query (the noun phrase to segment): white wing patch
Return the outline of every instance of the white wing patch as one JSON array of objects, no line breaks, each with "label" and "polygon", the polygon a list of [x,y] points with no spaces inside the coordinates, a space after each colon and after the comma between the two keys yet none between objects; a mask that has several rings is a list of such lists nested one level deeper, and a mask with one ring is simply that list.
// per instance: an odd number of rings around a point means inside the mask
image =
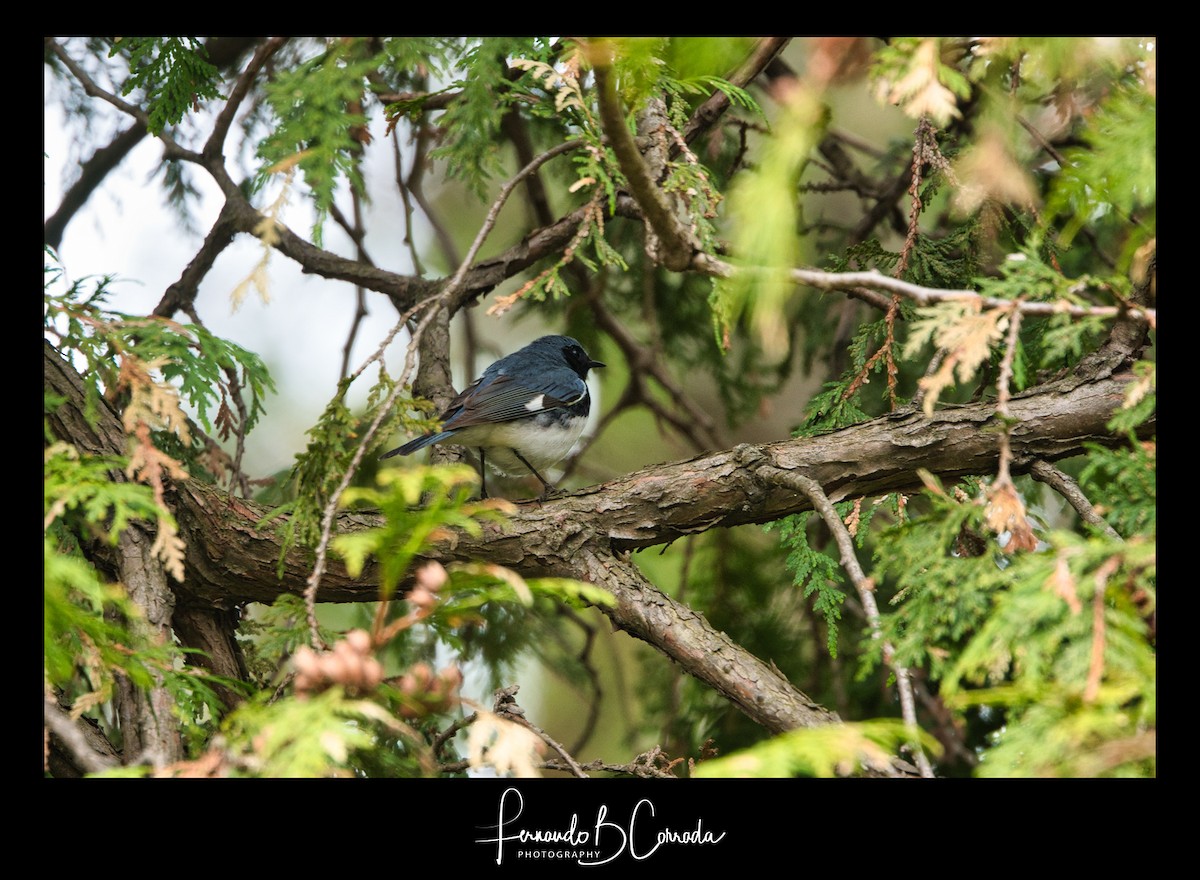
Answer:
[{"label": "white wing patch", "polygon": [[539,394],[529,400],[525,405],[525,409],[531,412],[536,412],[543,409],[545,396],[544,394]]}]

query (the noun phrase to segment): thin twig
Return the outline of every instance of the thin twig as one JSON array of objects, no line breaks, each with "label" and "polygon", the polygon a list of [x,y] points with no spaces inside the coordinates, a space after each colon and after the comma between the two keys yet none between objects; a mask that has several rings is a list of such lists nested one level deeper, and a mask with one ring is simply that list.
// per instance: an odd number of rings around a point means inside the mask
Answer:
[{"label": "thin twig", "polygon": [[997,483],[1011,483],[1010,469],[1012,458],[1010,435],[1012,418],[1008,405],[1011,398],[1012,372],[1021,321],[1021,314],[1017,307],[1019,302],[1013,304],[1004,352],[999,369],[996,410],[1002,421],[999,439],[999,459],[997,471]]},{"label": "thin twig", "polygon": [[518,688],[514,685],[496,691],[493,710],[496,715],[528,729],[540,738],[558,754],[567,765],[572,773],[579,778],[589,778],[577,762],[571,756],[564,747],[539,727],[525,718],[523,709],[516,703],[515,694]]},{"label": "thin twig", "polygon": [[306,582],[304,594],[307,618],[313,646],[325,651],[328,647],[320,636],[316,613],[316,595],[327,564],[328,547],[332,538],[333,524],[341,496],[350,485],[368,448],[380,425],[390,414],[397,398],[409,382],[416,363],[416,349],[421,336],[441,308],[448,291],[444,291],[419,303],[403,315],[386,337],[384,344],[354,373],[354,379],[365,370],[368,363],[378,360],[382,363],[385,348],[416,313],[424,309],[423,317],[411,331],[411,339],[407,349],[404,367],[387,397],[377,409],[375,417],[365,433],[338,485],[332,493],[323,511],[320,537],[316,548],[313,568]]},{"label": "thin twig", "polygon": [[599,719],[601,704],[604,694],[599,672],[592,661],[591,656],[595,644],[596,628],[583,619],[568,606],[562,606],[559,613],[580,628],[584,633],[584,643],[580,650],[577,658],[591,685],[592,694],[588,702],[589,707],[588,714],[571,750],[574,753],[580,752],[591,738]]},{"label": "thin twig", "polygon": [[[921,305],[929,305],[950,301],[974,302],[985,308],[1014,309],[1014,300],[987,296],[968,290],[931,288],[887,276],[874,270],[840,273],[797,268],[789,270],[789,277],[794,283],[824,290],[853,290],[856,286],[896,293]],[[1045,316],[1065,314],[1075,317],[1116,317],[1122,315],[1148,322],[1152,327],[1156,326],[1157,309],[1135,306],[1089,307],[1077,306],[1066,301],[1050,302],[1033,302],[1021,300],[1015,309],[1022,314]],[[696,254],[692,268],[702,273],[727,278],[742,272],[757,274],[766,270],[751,267],[738,269],[729,263],[707,254]]]},{"label": "thin twig", "polygon": [[478,713],[474,712],[471,714],[452,723],[449,727],[435,735],[431,744],[431,752],[435,758],[450,740],[454,738],[458,732],[468,727],[478,719]]},{"label": "thin twig", "polygon": [[[405,222],[405,231],[403,241],[407,247],[416,273],[422,277],[425,273],[413,233],[413,208],[412,201],[413,195],[403,173],[403,157],[400,149],[398,136],[393,135],[392,140],[394,167],[394,176],[403,207]],[[412,175],[417,175],[417,166],[422,162],[421,145],[422,141],[418,139]],[[419,134],[413,136],[419,139]],[[457,260],[450,263],[456,264]]]},{"label": "thin twig", "polygon": [[1122,540],[1120,535],[1096,510],[1077,483],[1068,475],[1044,460],[1038,460],[1031,465],[1030,472],[1033,478],[1049,486],[1061,495],[1084,521],[1096,526],[1109,537],[1115,540]]},{"label": "thin twig", "polygon": [[228,98],[217,117],[209,138],[206,142],[202,153],[206,158],[220,157],[224,140],[242,102],[245,98],[259,72],[266,63],[287,41],[287,37],[275,37],[269,39],[257,48],[254,55],[235,84]]},{"label": "thin twig", "polygon": [[149,127],[149,116],[137,106],[125,101],[97,85],[87,73],[67,52],[64,46],[53,40],[46,40],[47,44],[64,65],[79,82],[89,96],[99,98],[103,100]]},{"label": "thin twig", "polygon": [[898,278],[902,276],[907,267],[919,233],[919,222],[922,209],[920,194],[923,167],[926,163],[927,140],[932,139],[932,128],[927,117],[922,116],[915,132],[912,152],[911,177],[908,188],[910,204],[907,233],[893,275]]},{"label": "thin twig", "polygon": [[[238,426],[235,435],[235,450],[230,469],[229,491],[233,491],[236,484],[244,496],[249,496],[249,487],[247,478],[242,469],[246,443],[246,428],[248,421],[248,411],[242,393],[243,384],[239,379],[236,366],[231,365],[224,368],[229,390],[229,395],[238,413]],[[194,302],[189,301],[181,308],[197,327],[206,327],[194,307]]]},{"label": "thin twig", "polygon": [[[663,764],[671,768],[680,761],[667,761],[657,747],[649,752],[639,756],[626,764],[617,764],[600,760],[594,760],[586,764],[579,765],[584,771],[616,773],[651,779],[678,779],[676,775],[658,765]],[[566,771],[568,768],[551,759],[542,762],[542,769]]]},{"label": "thin twig", "polygon": [[[791,37],[767,37],[758,42],[745,62],[727,78],[728,82],[741,88],[747,87],[783,50],[790,41]],[[717,90],[694,111],[683,131],[683,138],[688,144],[692,141],[726,111],[730,105],[730,99],[723,91]]]},{"label": "thin twig", "polygon": [[[636,398],[669,421],[681,434],[689,439],[698,451],[726,445],[718,433],[716,424],[707,411],[693,400],[664,367],[657,349],[641,344],[629,329],[606,308],[599,291],[593,288],[588,293],[587,300],[597,324],[620,348],[629,366],[630,384],[636,391]],[[647,392],[644,383],[646,377],[650,377],[662,387],[683,412],[681,416],[674,415],[659,406],[655,396]]]},{"label": "thin twig", "polygon": [[424,310],[421,320],[412,328],[403,370],[386,398],[377,409],[376,414],[355,451],[342,478],[326,503],[322,516],[321,534],[316,548],[313,568],[306,582],[304,594],[311,639],[315,647],[327,649],[320,636],[316,615],[316,595],[327,564],[328,545],[332,539],[333,524],[342,494],[351,483],[379,427],[389,416],[400,394],[410,381],[421,336],[440,310],[447,308],[495,223],[504,202],[523,178],[549,159],[576,145],[568,142],[545,152],[527,165],[502,188],[470,248],[455,274],[437,294],[424,300],[402,315],[381,345],[354,374],[352,378],[358,378],[372,362],[383,362],[385,349],[417,312]]},{"label": "thin twig", "polygon": [[[816,481],[797,473],[770,466],[764,466],[758,471],[769,479],[803,494],[809,498],[814,508],[822,517],[838,545],[841,564],[853,582],[867,616],[872,639],[882,640],[882,633],[879,613],[874,593],[875,587],[873,580],[867,577],[858,562],[854,547],[854,541],[838,513],[820,485]],[[895,675],[903,720],[912,733],[910,747],[922,776],[932,779],[933,771],[917,736],[918,728],[913,691],[908,669],[895,660],[895,650],[889,641],[882,642],[884,660]]]},{"label": "thin twig", "polygon": [[[354,214],[353,223],[349,220],[335,203],[331,204],[330,214],[352,240],[355,246],[356,258],[362,262],[375,265],[365,248],[365,234],[362,211],[362,198],[357,190],[351,189],[351,197]],[[343,346],[342,361],[338,375],[340,379],[345,377],[349,369],[350,360],[360,327],[369,314],[366,304],[366,289],[360,284],[355,284],[355,312],[352,318],[350,331]]]}]

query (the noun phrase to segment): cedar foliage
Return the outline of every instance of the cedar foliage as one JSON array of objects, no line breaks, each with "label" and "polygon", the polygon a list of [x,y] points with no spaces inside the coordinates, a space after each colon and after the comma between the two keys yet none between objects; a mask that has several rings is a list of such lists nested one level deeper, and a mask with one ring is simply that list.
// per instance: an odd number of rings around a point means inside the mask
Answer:
[{"label": "cedar foliage", "polygon": [[[162,185],[192,224],[189,176],[210,174],[226,201],[216,228],[153,314],[129,315],[112,304],[112,277],[72,280],[52,247],[45,248],[44,340],[78,378],[77,400],[46,381],[44,466],[45,684],[49,775],[435,776],[487,766],[517,776],[563,765],[515,714],[461,698],[464,668],[506,685],[533,659],[564,681],[586,722],[575,759],[586,761],[597,716],[632,715],[604,772],[726,776],[928,772],[969,776],[1153,776],[1156,771],[1156,46],[1146,38],[831,38],[794,41],[771,61],[754,39],[355,38],[252,40],[241,55],[213,65],[206,41],[176,38],[46,39],[47,100],[92,117],[140,124],[163,145]],[[476,327],[510,313],[576,336],[608,369],[596,439],[563,468],[567,488],[592,484],[640,442],[673,459],[734,448],[739,442],[812,438],[909,410],[929,417],[969,403],[989,405],[997,453],[983,469],[933,464],[876,496],[832,497],[837,523],[811,508],[732,529],[699,526],[631,559],[637,571],[843,719],[772,735],[708,681],[649,651],[629,653],[637,673],[608,700],[593,644],[620,604],[579,567],[566,576],[487,558],[434,562],[448,535],[481,536],[519,518],[526,506],[476,499],[473,471],[449,461],[375,468],[376,454],[434,423],[441,320]],[[228,305],[200,283],[217,254],[233,236],[257,236],[264,256],[233,296],[270,287],[271,259],[291,258],[338,290],[346,281],[391,304],[421,366],[376,355],[349,365],[288,474],[244,474],[245,437],[269,428],[274,383],[261,357],[206,330],[202,313]],[[250,526],[278,541],[273,604],[226,596],[229,662],[183,638],[195,563],[178,520],[179,484],[209,483],[233,510],[262,512]],[[1038,433],[1007,414],[1013,396],[1111,376],[1126,389],[1102,435],[1084,437],[1052,463],[1012,454],[1019,432]],[[365,236],[350,220],[378,187],[401,188],[412,275],[331,244],[330,227]],[[419,248],[414,223],[450,219],[429,194],[457,185],[479,205],[472,229]],[[320,583],[329,566],[377,587],[376,602],[329,608]],[[132,737],[145,707],[136,694],[171,711],[157,742]],[[394,150],[409,172],[384,181],[366,174],[369,151]],[[298,234],[276,219],[288,200],[312,203],[314,227]],[[495,228],[486,213],[502,195],[528,209]],[[97,731],[110,747],[84,755],[65,729]],[[123,548],[144,533],[152,543],[144,568],[131,568]],[[761,436],[773,410],[795,415],[781,434]],[[650,447],[652,425],[669,445]]]}]

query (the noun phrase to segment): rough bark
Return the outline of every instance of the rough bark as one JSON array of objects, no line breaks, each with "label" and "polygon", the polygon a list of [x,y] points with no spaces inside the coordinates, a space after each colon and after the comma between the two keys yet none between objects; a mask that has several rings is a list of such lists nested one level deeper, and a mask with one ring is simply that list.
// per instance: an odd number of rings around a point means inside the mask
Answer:
[{"label": "rough bark", "polygon": [[[616,607],[603,609],[617,628],[646,641],[740,706],[753,720],[774,731],[837,720],[770,667],[715,630],[700,613],[672,600],[643,578],[629,554],[713,528],[770,522],[811,508],[809,500],[770,479],[770,468],[799,472],[819,482],[832,500],[920,489],[919,467],[946,479],[995,469],[998,449],[994,406],[983,403],[945,408],[929,419],[916,412],[897,413],[828,434],[756,446],[744,445],[678,462],[660,464],[556,499],[524,502],[504,524],[489,524],[478,538],[462,533],[430,549],[426,557],[449,563],[485,558],[524,575],[572,577],[600,585],[618,597]],[[228,609],[252,601],[270,602],[283,592],[301,593],[311,565],[302,550],[289,553],[278,576],[280,541],[270,527],[258,527],[268,509],[194,480],[174,486],[173,503],[187,550],[188,579],[175,590],[179,607]],[[1074,375],[1012,399],[1014,472],[1024,472],[1038,460],[1056,460],[1082,452],[1084,442],[1117,443],[1104,426],[1122,402],[1127,376],[1113,376],[1090,381]],[[65,438],[75,431],[88,451],[116,451],[105,444],[121,434],[109,412],[95,429],[80,420],[81,397],[60,408],[51,424]],[[378,591],[370,567],[356,580],[334,559],[322,582],[319,601],[373,601]],[[68,398],[82,389],[60,357],[47,346],[46,388]],[[339,532],[377,526],[378,516],[356,510],[339,515]]]},{"label": "rough bark", "polygon": [[[152,551],[154,538],[151,530],[143,524],[134,524],[122,532],[116,546],[96,551],[98,564],[124,585],[131,599],[145,611],[145,618],[127,624],[146,628],[151,639],[164,643],[172,638],[171,620],[176,598],[163,566]],[[122,738],[122,749],[127,763],[146,759],[157,766],[178,760],[183,757],[183,746],[172,710],[173,699],[160,684],[145,692],[121,677],[117,682],[116,707]],[[125,437],[115,415],[104,406],[94,423],[85,417],[83,382],[77,372],[61,358],[48,342],[44,342],[44,380],[46,389],[66,398],[67,402],[48,419],[57,436],[71,442],[90,455],[124,454]],[[113,477],[123,479],[119,472]]]},{"label": "rough bark", "polygon": [[[160,680],[148,690],[138,687],[123,676],[117,679],[116,704],[121,733],[124,762],[128,764],[147,762],[158,767],[181,760],[184,755],[182,739],[174,713],[174,700]],[[145,613],[145,619],[128,621],[128,625],[146,630],[150,639],[160,644],[168,643],[172,638],[171,620],[176,599],[163,566],[152,549],[154,538],[147,528],[140,525],[132,525],[121,533],[117,546],[117,573],[129,596]]]}]

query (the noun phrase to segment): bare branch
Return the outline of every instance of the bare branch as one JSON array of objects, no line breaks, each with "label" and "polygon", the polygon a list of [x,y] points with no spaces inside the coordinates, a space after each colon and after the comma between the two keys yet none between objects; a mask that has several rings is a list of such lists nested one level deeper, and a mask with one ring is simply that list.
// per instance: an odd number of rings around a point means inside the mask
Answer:
[{"label": "bare branch", "polygon": [[674,271],[682,271],[691,265],[694,250],[692,243],[656,182],[652,180],[646,164],[625,122],[625,118],[607,64],[598,58],[594,68],[596,78],[599,110],[605,133],[633,195],[644,212],[660,244],[659,252],[664,266]]},{"label": "bare branch", "polygon": [[61,244],[66,226],[106,177],[148,134],[145,123],[135,120],[131,126],[119,134],[108,144],[100,148],[80,166],[80,176],[64,195],[58,209],[44,222],[44,242],[57,250]]},{"label": "bare branch", "polygon": [[[922,305],[951,301],[973,301],[988,309],[1012,309],[1014,300],[984,296],[975,291],[931,288],[887,276],[875,271],[833,273],[797,268],[790,271],[789,276],[795,283],[823,290],[851,290],[860,287],[897,294]],[[1065,314],[1075,317],[1115,317],[1122,316],[1156,325],[1156,309],[1137,306],[1086,307],[1064,302],[1039,302],[1021,301],[1018,307],[1021,314],[1045,316]],[[730,277],[740,270],[730,264],[706,254],[696,254],[692,268],[701,272],[719,277]],[[753,273],[756,269],[741,269]]]},{"label": "bare branch", "polygon": [[213,159],[220,157],[224,140],[242,102],[245,98],[259,72],[266,63],[287,41],[287,37],[272,37],[257,48],[254,55],[232,89],[214,124],[212,132],[203,149],[202,153],[205,157]]},{"label": "bare branch", "polygon": [[73,764],[86,773],[98,773],[118,765],[119,761],[113,753],[98,750],[93,744],[93,739],[79,726],[88,723],[84,721],[74,721],[62,710],[51,696],[47,695],[44,700],[44,724],[69,752]]},{"label": "bare branch", "polygon": [[1035,480],[1047,484],[1062,496],[1078,514],[1082,520],[1097,527],[1113,540],[1121,540],[1121,536],[1096,510],[1077,483],[1068,475],[1044,460],[1037,460],[1030,466],[1030,473]]},{"label": "bare branch", "polygon": [[[873,579],[866,576],[857,559],[852,537],[837,511],[818,483],[799,473],[784,471],[767,466],[759,472],[807,496],[828,527],[839,548],[841,565],[853,582],[867,617],[872,640],[882,640],[880,617],[874,593],[876,588]],[[933,771],[916,735],[919,731],[915,710],[915,702],[908,668],[896,661],[894,645],[883,639],[883,654],[885,662],[895,674],[903,718],[913,737],[908,746],[914,755],[922,777],[932,778]]]},{"label": "bare branch", "polygon": [[[748,86],[783,50],[790,41],[791,37],[769,37],[761,40],[755,47],[749,58],[727,78],[730,83],[740,88]],[[717,90],[695,110],[682,132],[684,140],[689,143],[704,131],[710,128],[715,122],[730,106],[730,99],[723,91]]]},{"label": "bare branch", "polygon": [[495,714],[528,729],[540,738],[556,752],[574,775],[579,778],[589,778],[580,766],[570,755],[564,747],[539,727],[525,718],[524,710],[516,703],[515,694],[519,686],[513,685],[496,691],[493,710]]}]

